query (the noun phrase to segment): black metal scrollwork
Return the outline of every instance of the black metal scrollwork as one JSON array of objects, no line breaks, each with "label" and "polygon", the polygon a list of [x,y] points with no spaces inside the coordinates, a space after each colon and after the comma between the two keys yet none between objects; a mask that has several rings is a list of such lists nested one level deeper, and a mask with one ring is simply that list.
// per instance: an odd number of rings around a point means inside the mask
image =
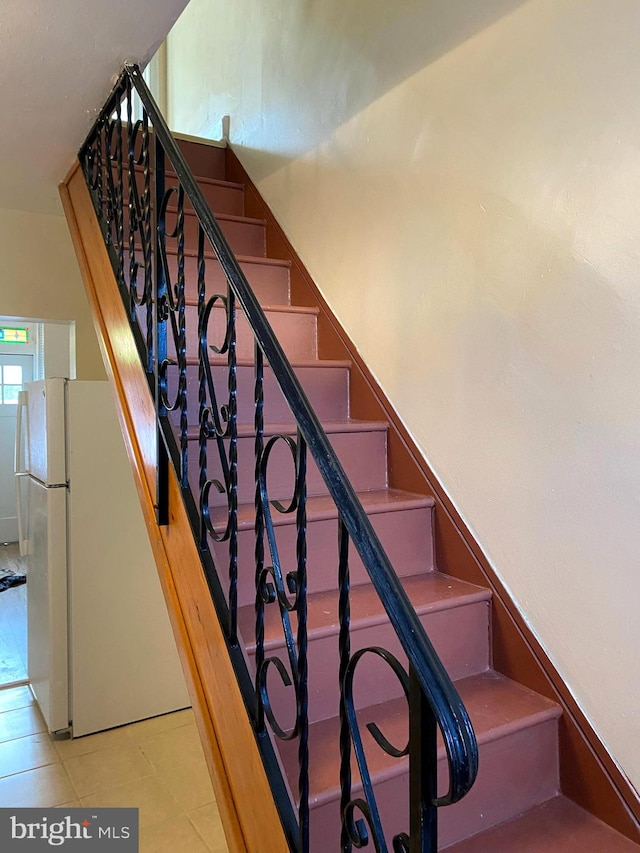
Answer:
[{"label": "black metal scrollwork", "polygon": [[[354,652],[346,666],[342,688],[343,700],[342,704],[357,763],[364,794],[364,798],[350,799],[350,789],[343,790],[343,830],[349,844],[359,849],[368,843],[368,833],[365,824],[369,826],[376,851],[386,853],[387,849],[384,832],[364,747],[353,694],[353,680],[358,663],[367,655],[373,655],[385,661],[397,678],[409,703],[409,681],[408,676],[401,664],[391,653],[380,647],[367,647]],[[375,723],[367,723],[366,727],[379,747],[390,756],[400,758],[409,754],[409,742],[401,749],[390,743]],[[395,836],[393,844],[395,850],[401,850],[404,836]],[[364,820],[355,820],[354,816],[356,809],[362,813]]]},{"label": "black metal scrollwork", "polygon": [[[187,346],[184,253],[185,245],[184,222],[184,191],[181,185],[166,188],[158,214],[158,222],[157,226],[165,285],[164,295],[159,298],[157,309],[162,318],[169,321],[171,347],[173,358],[168,353],[158,367],[161,401],[167,412],[179,411],[180,415],[179,439],[180,443],[180,480],[183,488],[188,488],[188,414],[187,391]],[[166,248],[166,244],[169,239],[175,240],[177,245],[177,279],[173,282]],[[176,363],[178,368],[177,387],[173,399],[169,400],[168,383],[168,369]],[[175,195],[177,202],[174,227],[168,227],[169,204]]]},{"label": "black metal scrollwork", "polygon": [[[128,243],[129,265],[130,321],[134,322],[138,321],[137,308],[146,306],[144,319],[145,339],[147,355],[147,373],[153,373],[153,305],[152,254],[153,239],[151,209],[151,174],[149,144],[149,126],[146,114],[140,119],[133,121],[131,83],[127,80],[127,170],[128,192]],[[142,291],[139,293],[138,278],[141,268],[143,277]],[[138,175],[142,169],[142,195],[140,191]]]},{"label": "black metal scrollwork", "polygon": [[[354,698],[354,676],[359,663],[367,656],[374,656],[387,664],[401,685],[407,704],[409,727],[408,741],[404,747],[397,747],[389,741],[376,723],[367,723],[366,727],[377,746],[390,756],[400,759],[410,755],[410,833],[401,832],[392,837],[392,848],[397,853],[410,850],[410,837],[425,850],[437,850],[437,806],[447,801],[447,797],[437,798],[436,717],[411,664],[408,674],[395,656],[381,647],[365,647],[351,654],[350,633],[350,601],[349,536],[341,516],[338,527],[339,640],[340,723],[341,849],[345,851],[367,847],[370,837],[377,852],[386,853],[388,846],[367,761]],[[356,759],[363,795],[352,799],[352,750]]]},{"label": "black metal scrollwork", "polygon": [[[236,642],[237,622],[237,596],[238,564],[237,519],[238,500],[237,491],[237,370],[236,347],[236,313],[233,292],[226,295],[217,294],[206,300],[204,284],[204,255],[199,247],[199,268],[198,335],[199,345],[200,469],[199,476],[201,523],[201,542],[205,547],[207,534],[216,542],[228,542],[229,563],[228,574],[228,635],[231,642]],[[227,355],[228,384],[226,402],[219,405],[209,355],[210,351],[217,355]],[[227,497],[227,512],[226,525],[222,531],[217,529],[211,517],[209,498],[212,487]],[[225,330],[222,343],[218,345],[209,343],[208,329],[212,312],[218,303],[225,311]],[[208,448],[210,440],[215,440],[223,479],[208,479]]]},{"label": "black metal scrollwork", "polygon": [[[298,808],[301,849],[308,849],[309,816],[308,681],[307,591],[306,512],[306,444],[299,430],[295,439],[286,435],[275,435],[266,442],[257,461],[261,525],[266,533],[271,565],[262,567],[256,577],[257,590],[256,601],[257,619],[256,690],[259,707],[258,719],[266,717],[273,732],[282,740],[298,739],[299,776],[298,781],[299,804]],[[293,460],[295,473],[293,494],[288,504],[269,499],[267,480],[269,459],[278,442],[283,442],[289,450]],[[271,507],[281,514],[296,513],[296,571],[285,573],[279,551]],[[280,724],[274,712],[269,694],[267,677],[270,667],[275,668],[285,686],[292,686],[295,699],[295,717],[293,725],[286,729]],[[266,657],[264,651],[264,607],[277,604],[288,656],[288,670],[280,658],[273,656]],[[290,613],[295,613],[297,618],[297,631],[294,637]]]},{"label": "black metal scrollwork", "polygon": [[[340,695],[340,745],[341,765],[340,769],[342,826],[341,831],[341,850],[346,851],[367,846],[371,837],[376,851],[387,852],[387,844],[364,747],[354,697],[354,676],[359,663],[366,656],[374,656],[384,661],[396,677],[409,704],[409,677],[396,657],[381,647],[365,647],[351,654],[350,635],[350,604],[349,537],[341,517],[338,532],[339,563],[338,568],[339,596],[339,621],[340,625],[339,642],[340,666],[339,673]],[[376,723],[368,723],[366,727],[377,745],[390,756],[401,758],[409,754],[409,742],[402,748],[395,747],[384,735]],[[364,796],[352,799],[351,754],[353,749],[355,755]],[[402,832],[393,838],[393,848],[396,853],[408,849],[408,835]]]}]

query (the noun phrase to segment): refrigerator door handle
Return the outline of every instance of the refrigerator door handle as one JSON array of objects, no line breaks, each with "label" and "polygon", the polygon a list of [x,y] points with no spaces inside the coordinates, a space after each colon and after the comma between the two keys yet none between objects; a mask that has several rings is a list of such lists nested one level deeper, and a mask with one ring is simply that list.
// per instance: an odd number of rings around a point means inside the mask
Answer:
[{"label": "refrigerator door handle", "polygon": [[[14,471],[16,475],[24,475],[28,473],[25,460],[25,466],[22,465],[21,453],[22,439],[23,410],[27,407],[27,391],[21,390],[18,395],[18,400],[16,422],[15,440],[14,461]],[[28,418],[24,421],[28,429]],[[28,448],[28,440],[24,445]]]},{"label": "refrigerator door handle", "polygon": [[[23,507],[21,491],[21,480],[28,475],[28,470],[22,463],[21,454],[22,440],[22,429],[23,419],[22,414],[27,404],[27,392],[23,390],[19,392],[16,422],[16,430],[14,460],[15,482],[16,501],[19,547],[20,556],[27,556],[28,552],[28,542],[24,535],[25,526],[23,516]],[[25,423],[28,430],[28,418]],[[24,445],[28,448],[28,440]]]}]

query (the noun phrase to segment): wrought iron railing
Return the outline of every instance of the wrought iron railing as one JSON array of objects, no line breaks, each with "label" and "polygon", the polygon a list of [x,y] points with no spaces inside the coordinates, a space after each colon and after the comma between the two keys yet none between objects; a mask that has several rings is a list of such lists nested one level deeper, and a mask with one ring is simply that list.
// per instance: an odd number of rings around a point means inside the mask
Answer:
[{"label": "wrought iron railing", "polygon": [[[354,672],[364,656],[374,656],[385,661],[399,680],[409,708],[409,739],[404,749],[393,746],[374,723],[366,726],[379,746],[393,756],[409,756],[410,799],[408,832],[397,833],[390,843],[395,850],[433,851],[437,850],[437,807],[458,802],[472,787],[478,768],[477,744],[468,715],[410,602],[323,429],[184,158],[154,102],[137,66],[126,65],[79,155],[156,406],[158,429],[158,524],[167,523],[167,464],[173,463],[204,569],[291,850],[309,850],[309,761],[306,515],[307,507],[306,467],[309,451],[338,510],[338,534],[340,738],[341,850],[363,847],[370,834],[376,850],[386,851],[391,840],[386,836],[365,754],[353,693]],[[350,651],[350,542],[356,548],[408,659],[408,673],[391,653],[378,647]],[[254,514],[249,521],[238,516],[239,374],[249,366],[237,353],[237,308],[245,315],[254,338],[252,365],[254,394],[253,443],[255,474]],[[255,592],[255,675],[250,674],[238,636],[239,529],[248,524],[256,531],[252,567]],[[296,425],[296,436],[265,434],[266,370],[272,372]],[[269,498],[269,459],[282,442],[291,454],[294,473],[291,498],[286,503]],[[298,740],[298,789],[292,797],[273,748],[273,739]],[[266,673],[273,668],[294,693],[294,715],[285,726],[272,702]],[[286,662],[265,650],[265,613],[276,607],[286,645]],[[282,555],[271,513],[295,513],[295,558]],[[438,797],[436,735],[439,728],[446,751],[449,780],[447,793]],[[186,297],[190,276],[197,287],[197,313]],[[194,226],[198,252],[188,253],[185,232]],[[134,93],[142,103],[142,118],[134,117]],[[189,414],[197,410],[197,431],[191,428]]]}]

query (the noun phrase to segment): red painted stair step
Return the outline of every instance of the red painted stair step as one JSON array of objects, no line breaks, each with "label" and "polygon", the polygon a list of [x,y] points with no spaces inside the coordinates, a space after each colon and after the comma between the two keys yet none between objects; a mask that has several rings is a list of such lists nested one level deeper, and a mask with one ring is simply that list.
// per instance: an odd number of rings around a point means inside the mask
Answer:
[{"label": "red painted stair step", "polygon": [[[264,308],[266,317],[290,361],[309,361],[317,358],[317,310],[283,305]],[[254,336],[242,311],[238,310],[236,314],[236,358],[249,360],[253,359],[255,342]],[[220,302],[213,307],[208,323],[207,338],[209,344],[220,348],[224,340],[226,332],[226,311]],[[198,318],[197,305],[188,305],[185,312],[185,320],[187,328],[187,356],[197,357],[197,340]]]},{"label": "red painted stair step", "polygon": [[[439,846],[443,847],[517,815],[555,796],[558,791],[557,720],[561,711],[555,704],[493,671],[489,671],[455,682],[473,722],[480,747],[480,770],[474,788],[461,802],[439,810]],[[390,742],[401,749],[406,744],[408,728],[405,699],[395,699],[379,705],[361,709],[358,713],[370,771],[374,780],[384,827],[389,843],[392,836],[408,829],[408,758],[394,759],[377,747],[365,726],[374,721]],[[337,717],[313,725],[310,731],[311,777],[311,851],[325,853],[339,849],[339,758],[338,741],[339,721]],[[296,791],[297,769],[296,746],[281,741],[279,748],[292,790]],[[444,793],[447,783],[444,747],[439,743],[439,790]],[[359,793],[356,780],[352,794]]]},{"label": "red painted stair step", "polygon": [[[264,308],[268,322],[274,331],[288,358],[293,361],[309,361],[317,358],[317,310],[283,305]],[[227,330],[227,316],[224,304],[219,299],[213,306],[209,315],[206,332],[208,346],[222,348]],[[236,357],[240,359],[251,360],[254,354],[255,338],[242,311],[240,308],[236,313]],[[189,358],[197,358],[199,349],[198,330],[198,306],[190,301],[185,308],[186,353]],[[147,307],[144,305],[137,308],[138,322],[142,330],[146,330]],[[175,359],[175,343],[172,336],[168,335],[168,356]]]},{"label": "red painted stair step", "polygon": [[[298,377],[311,404],[320,418],[332,421],[348,420],[348,400],[349,362],[319,360],[293,363],[294,371]],[[248,360],[239,360],[237,368],[237,413],[239,422],[252,423],[254,418],[255,367]],[[264,406],[265,422],[286,423],[293,420],[289,407],[270,368],[265,365],[264,376]],[[188,359],[187,370],[187,398],[190,424],[197,424],[199,407],[198,390],[199,385],[198,364],[194,359]],[[228,401],[228,370],[226,365],[212,357],[212,374],[216,392],[220,396],[219,405]],[[176,366],[169,366],[168,371],[168,393],[173,397],[176,393],[178,372]]]},{"label": "red painted stair step", "polygon": [[[358,496],[371,522],[398,574],[403,576],[432,571],[434,562],[431,520],[434,501],[425,497],[389,489],[381,491],[362,492]],[[307,546],[308,588],[310,593],[337,589],[338,557],[337,534],[338,529],[336,505],[329,496],[312,496],[307,502]],[[254,555],[255,541],[253,505],[241,505],[238,509],[238,529],[239,571],[238,600],[240,605],[252,605],[255,601],[254,575],[255,571]],[[284,515],[273,511],[273,521],[278,549],[284,573],[296,570],[296,539],[295,514]],[[350,552],[351,581],[353,586],[369,582],[369,577],[354,547]],[[228,564],[228,543],[210,542],[220,568]],[[218,531],[223,531],[227,513],[219,509],[211,513]],[[265,540],[265,564],[269,565],[270,561]]]},{"label": "red painted stair step", "polygon": [[[327,423],[327,431],[331,442],[354,488],[361,490],[384,489],[387,484],[386,445],[387,424],[365,422]],[[270,499],[289,502],[295,487],[295,470],[291,452],[285,441],[276,441],[272,449],[268,466],[267,485]],[[237,463],[238,500],[242,503],[251,503],[255,494],[255,445],[254,431],[245,424],[238,428]],[[198,433],[194,431],[190,436],[188,448],[190,481],[197,492],[200,471]],[[327,494],[327,488],[313,459],[309,456],[306,482],[308,495]],[[212,439],[207,444],[207,478],[221,480],[223,476],[217,442]],[[209,493],[209,506],[227,506],[227,497],[214,489]],[[295,436],[295,427],[282,424],[280,433],[274,433],[273,427],[269,427],[265,436],[265,443],[275,434]],[[228,459],[229,442],[225,440],[225,450]]]},{"label": "red painted stair step", "polygon": [[[223,233],[233,252],[237,254],[258,257],[265,256],[266,252],[265,235],[265,221],[221,213],[216,215],[216,219]],[[185,247],[195,252],[198,248],[199,223],[194,211],[185,205],[183,226],[184,230]],[[167,233],[167,247],[177,250],[177,239],[168,235],[177,227],[177,208],[171,203],[167,208],[165,225]]]},{"label": "red painted stair step", "polygon": [[211,178],[225,181],[225,174],[226,168],[225,163],[226,157],[225,147],[213,144],[206,144],[176,137],[178,145],[182,152],[193,174],[201,178]]},{"label": "red painted stair step", "polygon": [[[233,252],[237,254],[258,257],[264,257],[266,253],[265,242],[265,221],[222,213],[215,216],[219,226]],[[165,212],[164,225],[166,235],[165,240],[166,250],[178,252],[178,211],[175,198],[171,198]],[[200,224],[194,211],[185,205],[183,223],[184,248],[197,254]],[[123,222],[125,245],[129,245],[129,207],[125,206]],[[205,239],[205,246],[210,249],[210,244]]]},{"label": "red painted stair step", "polygon": [[[461,678],[487,671],[489,665],[488,607],[491,595],[488,590],[462,582],[437,572],[425,572],[403,579],[403,585],[439,656],[452,678]],[[309,596],[308,604],[309,714],[312,723],[336,715],[339,707],[339,623],[335,590]],[[378,596],[370,583],[352,589],[351,600],[350,642],[352,652],[365,647],[379,645],[393,654],[406,669],[407,661]],[[367,664],[360,664],[367,677],[356,679],[356,702],[358,707],[371,706],[402,695],[402,687],[390,668],[375,657]],[[268,605],[265,609],[265,655],[276,655],[286,662],[286,648],[278,606]],[[239,628],[244,639],[252,669],[255,673],[255,609],[248,605],[239,611]],[[273,670],[269,679],[270,695],[275,708],[284,717],[292,707],[292,691],[284,686]],[[297,624],[294,616],[292,622],[295,631]]]},{"label": "red painted stair step", "polygon": [[517,853],[637,853],[639,846],[593,816],[565,797],[557,796],[517,817],[494,828],[446,848],[446,853],[497,853],[501,851]]},{"label": "red painted stair step", "polygon": [[[202,178],[198,179],[199,186],[207,203],[214,214],[229,214],[237,216],[244,216],[244,185],[213,178]],[[134,166],[139,199],[141,204],[145,186],[144,171],[142,166]],[[174,173],[168,172],[165,177],[165,191],[173,187],[178,188],[177,177]],[[128,203],[129,174],[126,170],[123,175],[124,195],[125,202]],[[154,192],[152,180],[149,186],[150,194]],[[188,197],[184,196],[186,205],[191,208]],[[153,175],[152,168],[149,175]]]},{"label": "red painted stair step", "polygon": [[[238,262],[258,300],[264,305],[290,305],[289,284],[290,266],[288,262],[264,258],[255,258],[248,256],[238,256]],[[227,291],[227,279],[217,259],[211,251],[205,254],[205,277],[207,299],[216,294],[226,295]],[[197,301],[198,295],[198,260],[196,251],[187,250],[184,256],[185,298]],[[175,285],[178,281],[178,267],[176,251],[167,250],[167,260],[169,275],[169,281]],[[136,244],[136,261],[141,267],[143,262],[141,245]],[[129,272],[130,258],[128,250],[124,255],[125,274]],[[139,281],[143,280],[142,268],[139,274]]]}]

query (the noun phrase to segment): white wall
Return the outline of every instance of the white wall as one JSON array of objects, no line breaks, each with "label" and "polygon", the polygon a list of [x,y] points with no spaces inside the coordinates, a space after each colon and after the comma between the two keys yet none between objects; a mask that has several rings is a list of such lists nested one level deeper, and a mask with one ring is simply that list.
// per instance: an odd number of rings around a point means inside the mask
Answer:
[{"label": "white wall", "polygon": [[[64,217],[0,208],[0,316],[13,317],[59,322],[45,323],[45,375],[72,375],[84,379],[105,379],[105,374],[85,292]],[[17,536],[13,483],[13,454],[15,419],[11,418],[4,424],[0,437],[0,477],[4,498],[0,507],[0,515],[5,521],[2,531],[2,538],[15,540]],[[32,333],[36,333],[37,323],[29,322]]]},{"label": "white wall", "polygon": [[75,321],[76,376],[80,379],[105,379],[105,374],[88,303],[65,219],[60,215],[52,215],[0,208],[0,314],[4,315],[56,321]]},{"label": "white wall", "polygon": [[170,120],[177,131],[218,137],[222,115],[230,114],[232,143],[323,292],[386,391],[592,723],[635,786],[640,788],[640,375],[640,5],[634,0],[492,0],[480,4],[451,0],[385,2],[378,0],[287,2],[193,0],[168,39]]},{"label": "white wall", "polygon": [[76,375],[75,340],[75,323],[40,323],[41,343],[43,358],[44,378],[63,377],[74,379]]}]

